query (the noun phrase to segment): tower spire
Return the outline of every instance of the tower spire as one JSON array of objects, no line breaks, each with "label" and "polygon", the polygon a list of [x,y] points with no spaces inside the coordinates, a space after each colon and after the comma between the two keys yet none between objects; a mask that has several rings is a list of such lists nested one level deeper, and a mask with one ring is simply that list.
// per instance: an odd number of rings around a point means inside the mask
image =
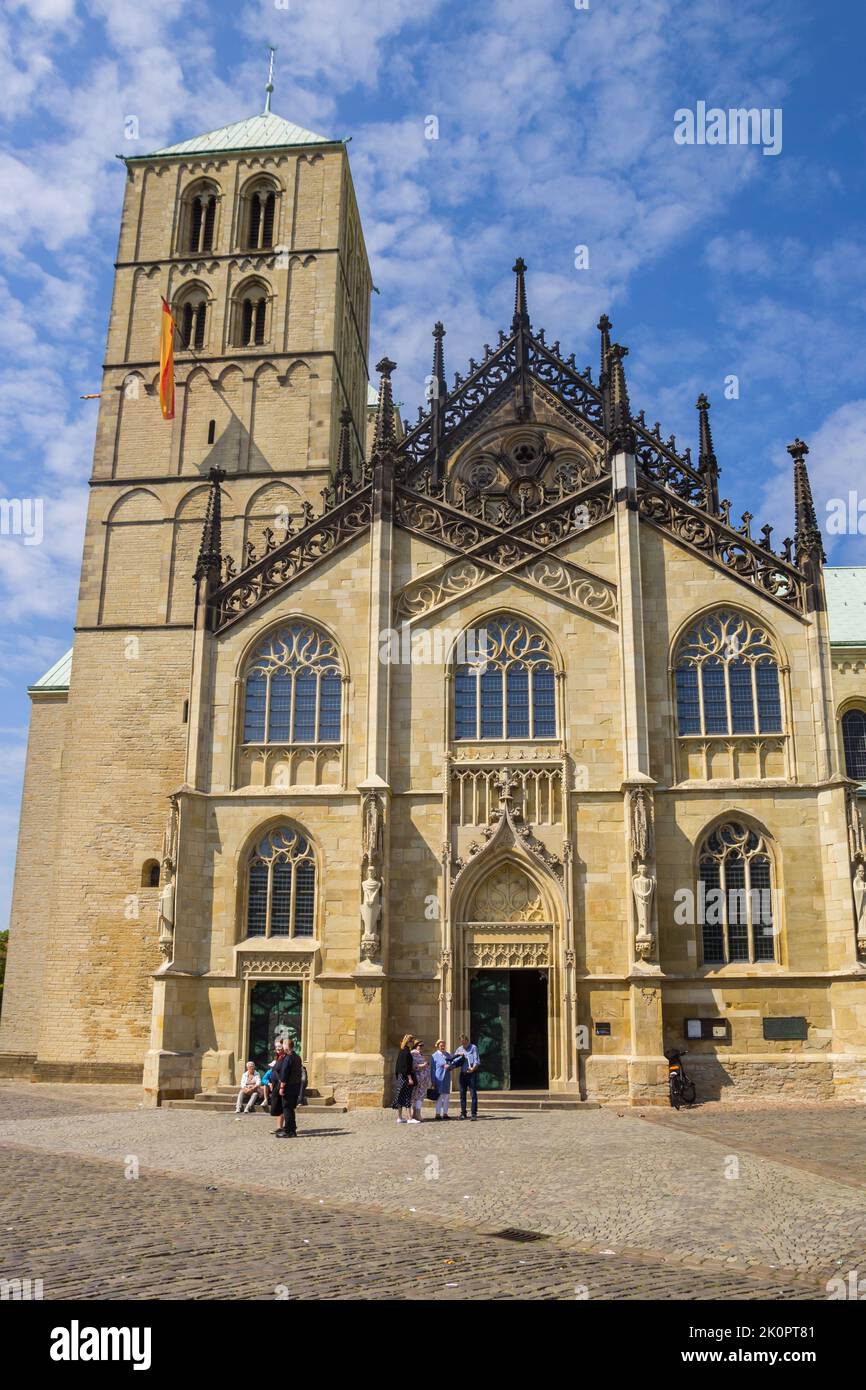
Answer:
[{"label": "tower spire", "polygon": [[805,459],[809,452],[808,446],[798,438],[787,447],[794,463],[795,557],[798,564],[810,559],[822,564],[827,562],[816,513]]},{"label": "tower spire", "polygon": [[376,370],[380,375],[380,385],[374,436],[373,453],[378,454],[385,452],[393,445],[395,436],[394,413],[391,380],[391,374],[396,368],[396,363],[385,357],[376,364]]},{"label": "tower spire", "polygon": [[718,514],[719,507],[718,484],[719,471],[713,443],[708,415],[710,404],[705,394],[701,393],[696,403],[696,408],[699,412],[699,471],[704,480],[706,488],[706,502],[708,510],[714,515]]},{"label": "tower spire", "polygon": [[221,548],[221,493],[220,484],[226,475],[224,470],[214,467],[209,470],[210,487],[207,502],[201,542],[194,575],[196,579],[206,576],[216,567],[217,582],[222,561]]},{"label": "tower spire", "polygon": [[350,429],[352,418],[351,410],[345,406],[340,415],[340,431],[338,449],[337,469],[335,479],[343,487],[352,481],[352,471],[350,437]]},{"label": "tower spire", "polygon": [[433,391],[433,400],[444,397],[447,390],[445,379],[443,341],[446,331],[441,321],[436,321],[432,332],[434,340],[433,367],[432,379],[434,384]]},{"label": "tower spire", "polygon": [[610,430],[609,437],[612,453],[622,452],[635,453],[635,439],[623,361],[629,349],[619,344],[612,344],[609,353],[610,375]]},{"label": "tower spire", "polygon": [[266,94],[264,110],[264,114],[270,114],[271,108],[271,98],[274,88],[273,79],[275,46],[268,44],[269,58],[269,62],[268,79],[265,90]]},{"label": "tower spire", "polygon": [[443,431],[444,410],[447,393],[447,385],[445,378],[443,341],[445,334],[444,325],[438,320],[433,329],[434,344],[432,382],[432,395],[430,403],[432,432],[431,437],[433,452],[433,477],[435,482],[440,482],[444,471],[443,442]]},{"label": "tower spire", "polygon": [[600,362],[599,383],[603,387],[608,373],[609,359],[611,344],[610,334],[611,322],[607,314],[602,314],[598,322],[597,327],[601,335],[600,350]]},{"label": "tower spire", "polygon": [[529,329],[530,323],[527,305],[525,278],[526,265],[522,257],[518,257],[513,267],[513,271],[516,277],[515,292],[515,306],[512,324],[512,330],[516,332],[520,329]]}]

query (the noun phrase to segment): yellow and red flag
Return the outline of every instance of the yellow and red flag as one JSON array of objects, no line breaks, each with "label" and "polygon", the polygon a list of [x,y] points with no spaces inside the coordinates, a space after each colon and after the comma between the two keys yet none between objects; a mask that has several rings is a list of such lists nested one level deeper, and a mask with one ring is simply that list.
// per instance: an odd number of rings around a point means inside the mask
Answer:
[{"label": "yellow and red flag", "polygon": [[174,364],[174,336],[175,326],[171,310],[164,298],[162,304],[160,343],[160,373],[159,392],[162,415],[165,420],[174,420],[175,399]]}]

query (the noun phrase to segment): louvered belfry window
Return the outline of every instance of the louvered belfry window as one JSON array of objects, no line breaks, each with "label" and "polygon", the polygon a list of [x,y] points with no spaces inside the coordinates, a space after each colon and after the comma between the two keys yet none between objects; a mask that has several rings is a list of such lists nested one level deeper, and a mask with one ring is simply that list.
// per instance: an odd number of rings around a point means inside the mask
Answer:
[{"label": "louvered belfry window", "polygon": [[199,254],[213,250],[217,198],[215,192],[205,189],[194,194],[189,198],[187,210],[187,233],[185,251],[191,254]]},{"label": "louvered belfry window", "polygon": [[240,307],[239,345],[244,346],[262,345],[265,341],[267,302],[266,293],[257,287],[243,296]]},{"label": "louvered belfry window", "polygon": [[269,249],[273,247],[276,206],[276,193],[272,190],[262,187],[252,192],[248,198],[247,234],[245,240],[246,249],[254,250]]},{"label": "louvered belfry window", "polygon": [[186,298],[176,319],[181,340],[178,346],[183,350],[199,351],[204,347],[206,326],[207,300],[202,296]]}]

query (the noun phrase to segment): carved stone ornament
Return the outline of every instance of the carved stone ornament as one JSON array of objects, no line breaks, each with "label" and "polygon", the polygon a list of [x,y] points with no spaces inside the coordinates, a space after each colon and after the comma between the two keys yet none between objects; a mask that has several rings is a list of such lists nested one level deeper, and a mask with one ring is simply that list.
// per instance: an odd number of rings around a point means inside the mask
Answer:
[{"label": "carved stone ornament", "polygon": [[653,858],[654,851],[653,834],[653,810],[651,796],[643,787],[630,792],[631,834],[632,854],[636,861],[646,863]]},{"label": "carved stone ornament", "polygon": [[378,923],[381,911],[381,896],[382,884],[375,864],[371,864],[361,885],[362,897],[360,910],[363,923],[363,930],[360,949],[362,959],[373,960],[378,953],[380,942]]},{"label": "carved stone ornament", "polygon": [[856,862],[853,883],[853,892],[855,908],[855,916],[857,947],[859,958],[866,960],[866,861],[862,858]]},{"label": "carved stone ornament", "polygon": [[635,953],[638,959],[646,961],[652,958],[655,942],[651,928],[652,914],[652,903],[655,890],[655,878],[648,874],[645,863],[639,862],[637,866],[637,873],[633,876],[632,885],[637,917],[637,932],[635,938]]}]

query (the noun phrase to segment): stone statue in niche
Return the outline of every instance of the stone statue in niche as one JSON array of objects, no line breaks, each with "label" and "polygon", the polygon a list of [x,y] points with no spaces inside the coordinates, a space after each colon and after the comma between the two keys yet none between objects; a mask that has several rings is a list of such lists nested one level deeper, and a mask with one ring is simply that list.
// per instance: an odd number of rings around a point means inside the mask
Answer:
[{"label": "stone statue in niche", "polygon": [[645,790],[639,789],[632,793],[631,809],[632,815],[631,833],[633,853],[637,860],[645,863],[653,855],[652,809],[649,797]]},{"label": "stone statue in niche", "polygon": [[638,928],[635,939],[635,949],[638,959],[645,960],[651,958],[654,946],[654,937],[651,931],[651,912],[656,880],[649,874],[645,862],[639,861],[637,867],[637,871],[632,880],[632,884],[636,910]]},{"label": "stone statue in niche", "polygon": [[361,910],[363,929],[361,944],[361,957],[370,961],[379,951],[379,939],[378,924],[381,911],[381,893],[382,885],[376,866],[370,865],[361,884],[362,893]]},{"label": "stone statue in niche", "polygon": [[369,863],[379,863],[382,857],[383,847],[383,810],[381,798],[375,792],[371,792],[365,797],[363,815],[363,853]]},{"label": "stone statue in niche", "polygon": [[858,955],[866,959],[866,862],[859,860],[856,865],[853,883],[853,890],[855,909],[855,918]]}]

